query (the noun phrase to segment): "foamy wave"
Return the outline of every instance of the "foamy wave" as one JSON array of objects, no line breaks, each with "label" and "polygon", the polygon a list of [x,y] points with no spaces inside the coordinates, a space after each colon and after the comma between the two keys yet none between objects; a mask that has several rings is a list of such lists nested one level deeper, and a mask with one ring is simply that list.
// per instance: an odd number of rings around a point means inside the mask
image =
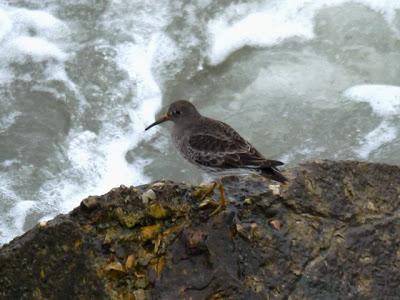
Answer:
[{"label": "foamy wave", "polygon": [[398,130],[387,122],[383,121],[372,131],[367,134],[363,139],[361,143],[360,147],[355,148],[354,151],[359,157],[363,159],[367,159],[370,155],[372,153],[384,145],[389,143],[396,139],[397,137]]},{"label": "foamy wave", "polygon": [[59,61],[63,61],[67,58],[67,54],[61,50],[55,45],[48,41],[41,38],[31,37],[17,37],[11,41],[8,45],[13,54],[13,59],[22,60],[26,57],[32,57],[33,61],[38,62],[43,61],[49,59],[54,59]]},{"label": "foamy wave", "polygon": [[344,92],[344,96],[354,101],[360,102],[364,102],[368,103],[376,114],[383,117],[386,117],[398,115],[400,112],[400,86],[380,85],[370,85],[359,85],[352,87],[348,89]]},{"label": "foamy wave", "polygon": [[369,104],[375,114],[383,119],[377,127],[366,135],[360,143],[360,146],[354,149],[354,151],[360,158],[367,159],[370,155],[372,153],[384,145],[394,141],[397,137],[398,133],[398,129],[392,119],[396,117],[400,114],[400,87],[396,86],[382,85],[358,85],[348,89],[343,93],[345,97],[353,101],[360,102],[364,102]]},{"label": "foamy wave", "polygon": [[161,92],[152,75],[151,68],[156,44],[154,39],[145,45],[130,43],[121,44],[117,48],[118,55],[116,60],[119,67],[127,71],[130,77],[127,84],[136,83],[137,94],[127,109],[125,105],[121,106],[120,110],[127,111],[130,119],[130,128],[118,126],[118,120],[114,120],[113,115],[109,115],[110,120],[103,122],[103,126],[97,134],[92,131],[75,129],[70,133],[66,143],[68,146],[67,153],[71,168],[60,174],[59,178],[46,182],[40,193],[50,202],[50,206],[57,207],[58,211],[65,212],[70,210],[78,204],[81,199],[91,194],[103,194],[113,187],[123,184],[128,186],[140,184],[149,180],[143,173],[143,168],[149,162],[141,159],[136,159],[133,164],[128,164],[126,157],[127,152],[135,147],[145,137],[144,132],[145,125],[153,121],[154,116],[161,105]]},{"label": "foamy wave", "polygon": [[[118,92],[114,91],[112,87],[108,90],[111,94],[110,103],[101,103],[110,109],[97,108],[93,103],[88,103],[80,89],[81,83],[74,83],[68,77],[64,63],[71,58],[63,44],[67,42],[68,25],[46,12],[0,6],[0,79],[11,81],[15,75],[9,66],[14,62],[21,63],[29,62],[38,63],[45,61],[44,80],[63,82],[68,89],[73,92],[77,99],[73,99],[74,103],[67,103],[73,106],[73,123],[64,141],[60,142],[61,151],[56,153],[64,171],[53,173],[49,170],[49,179],[44,182],[34,196],[36,201],[34,206],[31,202],[22,201],[18,194],[11,198],[13,177],[9,185],[0,183],[0,189],[4,190],[3,199],[12,199],[15,205],[8,204],[7,211],[1,216],[7,216],[7,220],[0,223],[0,243],[6,242],[13,236],[21,233],[27,215],[34,213],[44,220],[48,219],[61,212],[67,212],[77,205],[81,199],[91,194],[101,194],[118,185],[136,185],[150,180],[143,173],[143,169],[150,161],[139,158],[129,164],[126,159],[127,152],[135,148],[140,141],[153,135],[154,131],[145,135],[144,130],[145,126],[154,120],[154,116],[161,106],[161,92],[152,74],[155,56],[160,64],[174,53],[174,49],[167,47],[156,53],[159,44],[160,30],[163,26],[164,18],[160,18],[161,23],[152,23],[152,27],[147,25],[134,31],[135,42],[118,44],[112,49],[117,51],[117,57],[111,57],[120,69],[126,71],[129,76],[118,83],[115,88]],[[93,117],[99,125],[94,132],[82,126],[81,118],[86,118],[86,110],[92,106],[103,114]],[[33,90],[45,91],[58,96],[59,91],[52,85],[34,85]],[[0,119],[8,127],[14,120],[11,117]],[[88,104],[77,111],[75,102]],[[35,80],[26,76],[25,80]],[[45,172],[48,166],[42,166]]]},{"label": "foamy wave", "polygon": [[0,56],[2,59],[2,65],[16,61],[22,61],[29,58],[36,62],[52,59],[59,61],[63,61],[67,58],[67,54],[60,48],[59,43],[65,36],[67,32],[67,28],[64,23],[47,12],[7,7],[0,7]]},{"label": "foamy wave", "polygon": [[34,210],[37,201],[29,200],[21,200],[16,202],[6,215],[2,217],[2,221],[0,221],[0,244],[2,244],[9,241],[13,236],[23,234],[24,230],[25,221],[28,214]]},{"label": "foamy wave", "polygon": [[1,10],[1,6],[0,9],[0,43],[4,39],[7,34],[11,31],[12,27],[12,21],[11,19],[6,12]]},{"label": "foamy wave", "polygon": [[[66,75],[64,63],[68,56],[64,46],[68,35],[68,28],[64,23],[47,12],[13,7],[0,4],[0,82],[1,88],[8,89],[8,85],[18,76],[18,80],[29,81],[35,81],[31,72],[22,72],[14,66],[28,62],[34,64],[39,63],[44,69],[39,67],[36,73],[49,78],[59,78],[67,83],[69,80]],[[23,233],[26,218],[29,214],[36,213],[42,214],[49,210],[48,199],[44,198],[36,199],[36,192],[26,193],[15,188],[20,184],[21,177],[32,176],[30,170],[36,167],[19,158],[20,154],[16,148],[14,159],[3,161],[0,165],[1,176],[0,185],[0,195],[2,211],[0,225],[0,243],[6,242],[16,235]],[[1,97],[2,113],[0,113],[0,132],[9,130],[25,112],[18,111],[12,97]],[[26,194],[31,194],[33,199],[23,199]],[[57,91],[51,91],[52,95]]]},{"label": "foamy wave", "polygon": [[[27,212],[31,207],[30,202],[20,201],[19,197],[13,192],[11,187],[12,183],[9,179],[4,177],[0,177],[0,199],[6,199],[6,203],[1,203],[3,212],[5,212],[1,215],[0,224],[0,244],[5,243],[17,234],[21,234],[23,231],[23,221],[21,225],[21,218],[25,217]],[[2,167],[8,167],[6,166],[12,162],[4,162]]]},{"label": "foamy wave", "polygon": [[123,132],[117,132],[120,136],[119,138],[115,136],[115,132],[104,131],[97,135],[89,131],[80,131],[74,130],[70,135],[68,143],[69,145],[67,152],[71,167],[60,174],[56,179],[47,181],[41,189],[40,193],[47,201],[47,205],[59,212],[67,212],[76,206],[82,199],[90,194],[100,194],[104,193],[113,187],[123,184],[128,185],[133,185],[149,180],[139,172],[140,171],[127,164],[125,157],[126,153],[138,140],[137,135],[133,133],[123,135]]},{"label": "foamy wave", "polygon": [[10,13],[12,19],[19,32],[29,33],[31,35],[39,35],[51,39],[55,37],[61,38],[63,34],[68,32],[66,25],[60,20],[55,17],[51,14],[47,12],[39,10],[32,10],[21,8],[17,9],[13,9]]},{"label": "foamy wave", "polygon": [[16,119],[20,114],[20,112],[14,111],[16,112],[11,112],[8,114],[2,117],[0,117],[0,132],[7,130],[13,123],[14,125],[14,123]]},{"label": "foamy wave", "polygon": [[[264,47],[278,44],[289,38],[298,37],[305,40],[309,40],[315,37],[313,20],[316,13],[321,9],[325,7],[340,5],[346,3],[358,3],[363,4],[383,14],[388,22],[392,22],[395,15],[396,9],[400,9],[400,2],[388,0],[318,0],[314,1],[304,0],[282,0],[280,1],[268,1],[265,5],[245,4],[235,4],[231,6],[221,15],[209,22],[208,27],[208,31],[210,38],[210,42],[208,58],[211,65],[216,65],[224,61],[231,53],[246,46]],[[237,19],[238,14],[242,18]]]}]

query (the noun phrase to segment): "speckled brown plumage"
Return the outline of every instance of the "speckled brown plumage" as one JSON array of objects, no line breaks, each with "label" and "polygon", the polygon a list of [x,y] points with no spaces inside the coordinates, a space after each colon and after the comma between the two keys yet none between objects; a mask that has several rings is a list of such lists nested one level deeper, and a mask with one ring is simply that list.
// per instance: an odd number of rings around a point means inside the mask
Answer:
[{"label": "speckled brown plumage", "polygon": [[286,178],[278,171],[277,166],[283,165],[282,161],[268,160],[249,143],[244,139],[231,127],[223,122],[202,116],[197,110],[192,103],[184,100],[180,100],[171,104],[167,113],[160,119],[145,129],[166,121],[171,121],[174,123],[172,131],[172,137],[175,145],[182,155],[190,162],[206,172],[219,175],[230,174],[257,173],[268,178],[281,182],[285,182]]}]

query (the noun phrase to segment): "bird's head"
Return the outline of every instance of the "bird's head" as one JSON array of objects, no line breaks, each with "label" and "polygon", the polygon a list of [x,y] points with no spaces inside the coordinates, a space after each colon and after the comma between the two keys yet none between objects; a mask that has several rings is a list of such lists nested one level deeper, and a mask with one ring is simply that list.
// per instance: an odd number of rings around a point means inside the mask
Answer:
[{"label": "bird's head", "polygon": [[189,121],[201,115],[199,113],[193,104],[188,101],[184,100],[179,100],[172,103],[169,107],[167,113],[163,115],[157,120],[146,128],[145,130],[147,130],[154,126],[162,123],[166,121],[171,121],[177,123]]}]

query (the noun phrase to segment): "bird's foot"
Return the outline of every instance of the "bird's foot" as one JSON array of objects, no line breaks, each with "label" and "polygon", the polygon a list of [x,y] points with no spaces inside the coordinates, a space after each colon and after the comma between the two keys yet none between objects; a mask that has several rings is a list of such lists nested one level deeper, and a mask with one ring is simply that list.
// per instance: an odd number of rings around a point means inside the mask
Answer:
[{"label": "bird's foot", "polygon": [[192,194],[193,196],[201,201],[206,200],[211,196],[218,184],[215,182],[213,182],[209,184],[204,184],[200,185],[194,190]]},{"label": "bird's foot", "polygon": [[223,205],[222,206],[220,202],[217,206],[217,208],[209,215],[210,217],[218,214],[226,209],[226,204]]},{"label": "bird's foot", "polygon": [[219,202],[215,200],[210,197],[206,197],[204,200],[203,199],[199,205],[200,208],[213,207],[217,207],[219,206]]},{"label": "bird's foot", "polygon": [[[201,200],[203,200],[202,201],[198,207],[203,208],[211,206],[216,207],[216,209],[209,216],[213,216],[225,210],[226,209],[227,201],[225,197],[225,194],[224,189],[222,184],[217,182],[212,182],[211,184],[199,186],[200,187],[193,192],[193,196]],[[211,198],[210,194],[211,195],[216,187],[218,187],[220,194],[220,198],[219,202],[218,202]]]}]

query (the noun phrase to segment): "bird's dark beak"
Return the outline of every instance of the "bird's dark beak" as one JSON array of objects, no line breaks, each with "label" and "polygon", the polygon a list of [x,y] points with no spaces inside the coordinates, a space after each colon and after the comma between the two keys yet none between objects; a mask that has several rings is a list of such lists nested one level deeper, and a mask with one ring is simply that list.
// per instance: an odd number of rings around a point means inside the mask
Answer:
[{"label": "bird's dark beak", "polygon": [[146,128],[145,129],[146,131],[152,127],[162,123],[166,121],[170,120],[170,118],[168,114],[163,115],[160,119],[157,120]]}]

